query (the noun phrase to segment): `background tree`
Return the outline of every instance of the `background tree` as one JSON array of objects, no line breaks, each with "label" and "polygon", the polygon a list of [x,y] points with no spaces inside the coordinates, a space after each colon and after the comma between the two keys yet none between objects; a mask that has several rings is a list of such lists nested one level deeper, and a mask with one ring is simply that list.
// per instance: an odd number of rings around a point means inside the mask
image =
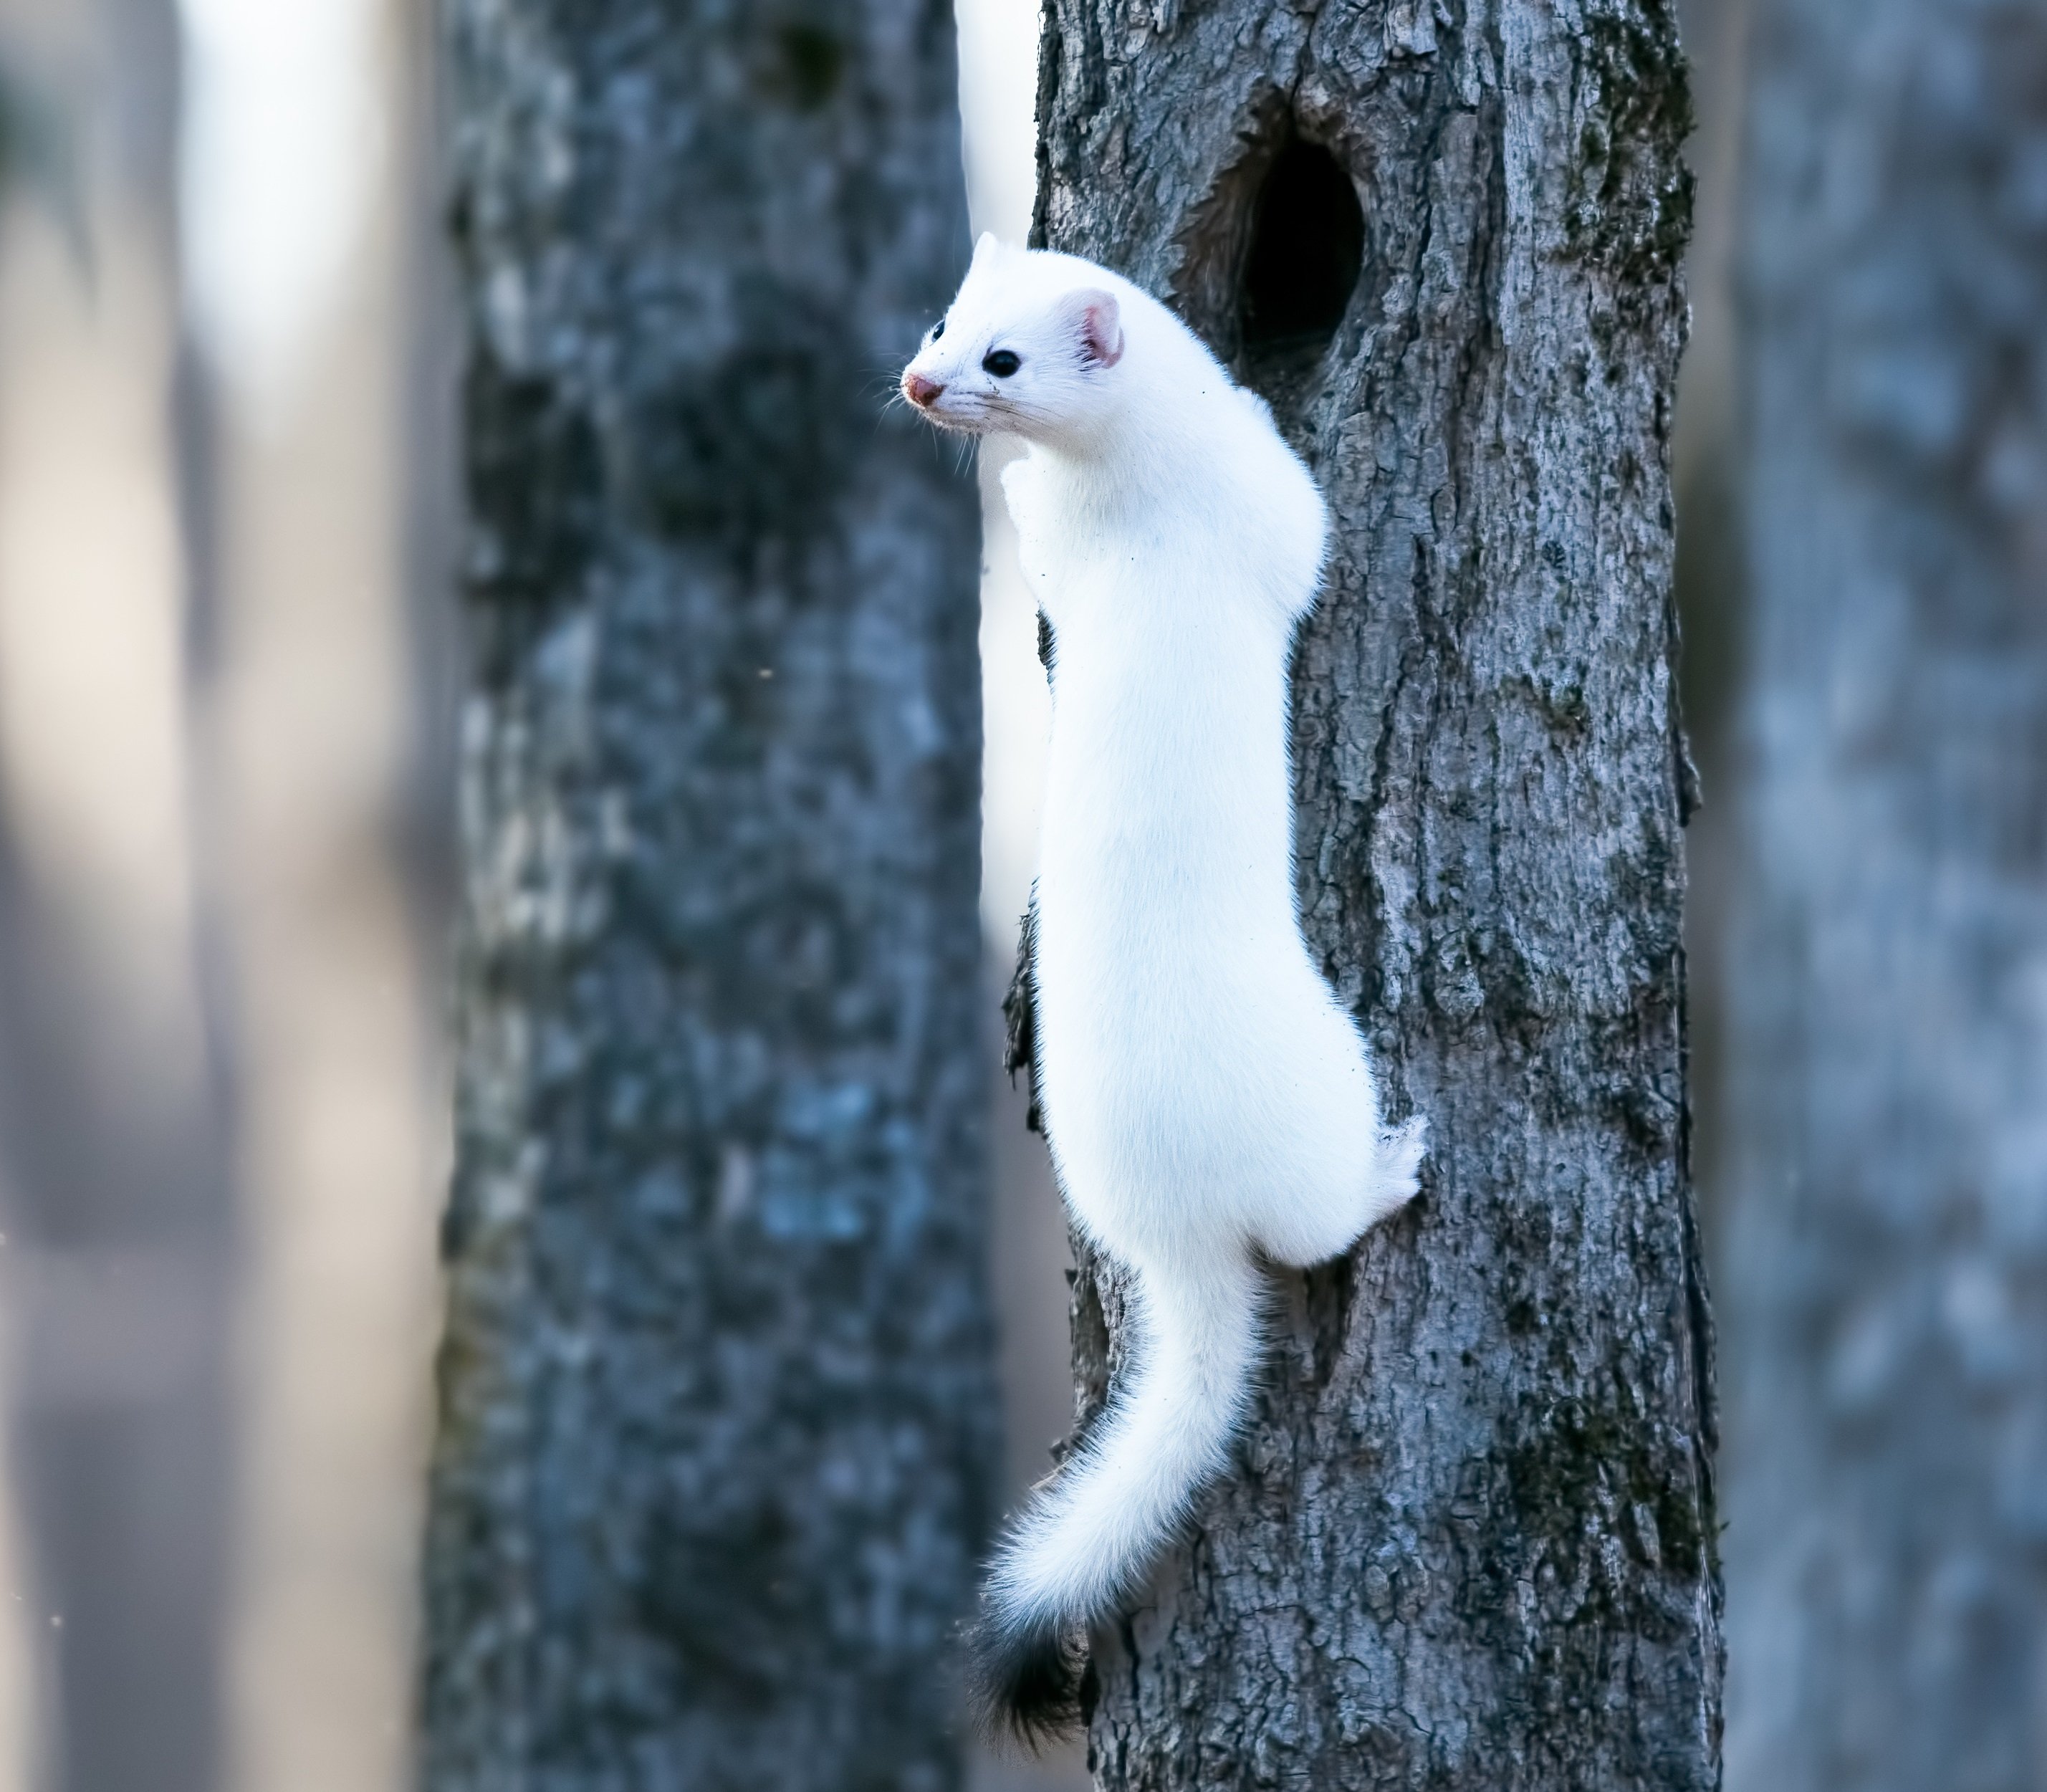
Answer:
[{"label": "background tree", "polygon": [[1754,20],[1744,229],[1745,517],[1748,604],[1740,901],[1728,989],[1731,1578],[1737,1584],[1729,1782],[1796,1792],[1956,1792],[2039,1784],[2047,1666],[2047,16],[2023,0],[1766,0]]},{"label": "background tree", "polygon": [[[1202,1506],[1196,1532],[1117,1634],[1096,1639],[1091,1754],[1105,1787],[1705,1788],[1716,1784],[1720,1674],[1709,1322],[1688,1182],[1680,826],[1689,780],[1674,701],[1669,441],[1690,185],[1677,158],[1689,110],[1668,6],[1491,0],[1313,10],[1053,0],[1040,63],[1039,241],[1103,260],[1167,297],[1274,410],[1329,492],[1336,530],[1325,601],[1302,635],[1294,679],[1300,890],[1309,938],[1372,1031],[1393,1113],[1426,1112],[1434,1141],[1422,1199],[1339,1265],[1279,1281],[1278,1348],[1235,1473]],[[1074,1306],[1082,1407],[1100,1399],[1116,1349],[1117,1292],[1084,1264]]]},{"label": "background tree", "polygon": [[26,1708],[0,1718],[0,1779],[17,1768],[47,1792],[213,1792],[227,1769],[222,1712],[235,1493],[233,1255],[240,1237],[234,1132],[238,1031],[218,964],[223,904],[199,862],[222,792],[203,737],[207,569],[165,524],[181,477],[203,476],[204,447],[165,427],[195,384],[183,315],[177,143],[185,99],[177,7],[169,0],[0,1],[0,1311],[5,1318],[0,1405],[10,1509],[6,1625],[21,1624]]},{"label": "background tree", "polygon": [[456,1182],[444,1234],[451,1287],[428,1546],[424,1776],[432,1787],[946,1787],[958,1782],[941,1658],[982,1539],[996,1446],[981,1257],[981,1062],[976,1024],[978,730],[974,491],[907,418],[878,416],[890,375],[949,296],[967,251],[949,8],[929,0],[675,7],[654,0],[456,0],[450,12],[459,234],[472,340],[465,408],[476,672],[464,763],[466,870]]}]

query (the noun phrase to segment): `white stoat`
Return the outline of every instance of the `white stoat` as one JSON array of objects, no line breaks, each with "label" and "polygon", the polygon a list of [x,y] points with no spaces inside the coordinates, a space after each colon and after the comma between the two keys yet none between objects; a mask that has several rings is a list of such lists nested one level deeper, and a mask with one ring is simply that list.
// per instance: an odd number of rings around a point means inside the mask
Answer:
[{"label": "white stoat", "polygon": [[1260,400],[1238,388],[1178,318],[1124,279],[1077,257],[1006,249],[984,235],[957,299],[902,375],[903,393],[934,424],[966,434],[1015,433],[1030,446],[1003,478],[1023,557],[1056,641],[1053,719],[1039,871],[1035,983],[1037,1086],[1060,1186],[1078,1226],[1131,1276],[1138,1336],[1106,1412],[1008,1536],[991,1569],[973,1640],[985,1714],[1033,1737],[1073,1718],[1079,1639],[1135,1587],[1202,1486],[1222,1468],[1263,1341],[1261,1258],[1305,1267],[1335,1256],[1414,1193],[1422,1124],[1385,1131],[1358,1027],[1328,988],[1299,935],[1292,884],[1288,667],[1294,629],[1314,602],[1325,546],[1321,495]]}]

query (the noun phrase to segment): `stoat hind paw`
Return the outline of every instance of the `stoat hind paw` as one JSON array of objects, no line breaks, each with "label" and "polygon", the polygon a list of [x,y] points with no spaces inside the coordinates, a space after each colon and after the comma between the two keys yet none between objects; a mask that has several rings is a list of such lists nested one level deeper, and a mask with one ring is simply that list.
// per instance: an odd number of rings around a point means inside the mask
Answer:
[{"label": "stoat hind paw", "polygon": [[1418,1115],[1380,1136],[1380,1211],[1388,1213],[1411,1199],[1418,1190],[1419,1168],[1426,1149],[1426,1121]]}]

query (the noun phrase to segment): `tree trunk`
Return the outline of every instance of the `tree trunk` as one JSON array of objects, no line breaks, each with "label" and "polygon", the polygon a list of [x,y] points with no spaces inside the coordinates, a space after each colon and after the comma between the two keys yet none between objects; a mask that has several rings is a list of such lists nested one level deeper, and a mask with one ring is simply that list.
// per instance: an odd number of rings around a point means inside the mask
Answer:
[{"label": "tree trunk", "polygon": [[1776,1792],[2006,1792],[2047,1780],[2047,17],[2031,0],[1769,0],[1755,19],[1745,234],[1748,668],[1742,907],[1728,991],[1732,1386],[1729,1574],[1739,1590],[1728,1760],[1736,1784]]},{"label": "tree trunk", "polygon": [[[1108,1788],[1701,1788],[1716,1784],[1720,1669],[1709,1323],[1687,1178],[1680,815],[1689,776],[1674,705],[1669,424],[1684,314],[1676,273],[1689,219],[1685,76],[1666,5],[1492,0],[1327,9],[1054,0],[1041,64],[1039,239],[1108,262],[1168,298],[1273,408],[1329,493],[1336,532],[1322,605],[1302,633],[1294,675],[1300,899],[1311,944],[1369,1029],[1393,1116],[1425,1113],[1433,1140],[1421,1198],[1338,1264],[1279,1279],[1273,1361],[1234,1469],[1128,1620],[1094,1641],[1091,1749]],[[1076,1292],[1082,1407],[1101,1397],[1117,1318],[1114,1286],[1089,1264]]]},{"label": "tree trunk", "polygon": [[964,269],[966,246],[950,10],[936,0],[683,10],[657,0],[455,0],[450,11],[461,236],[473,340],[466,399],[475,670],[465,752],[466,941],[459,975],[459,1164],[443,1238],[451,1285],[428,1546],[424,1778],[434,1788],[945,1788],[958,1783],[942,1658],[982,1542],[997,1446],[981,1253],[984,1071],[977,1024],[978,718],[974,490],[881,395]]},{"label": "tree trunk", "polygon": [[10,202],[0,315],[0,1409],[10,1510],[0,1511],[19,1566],[0,1626],[20,1628],[31,1709],[0,1738],[0,1781],[19,1763],[37,1792],[215,1792],[230,1755],[223,1728],[237,1461],[235,1067],[243,1040],[219,973],[225,910],[210,857],[225,788],[210,729],[210,668],[196,648],[214,595],[179,482],[205,478],[211,445],[178,428],[196,374],[180,312],[177,154],[185,71],[172,0],[0,1],[9,95],[0,169]]}]

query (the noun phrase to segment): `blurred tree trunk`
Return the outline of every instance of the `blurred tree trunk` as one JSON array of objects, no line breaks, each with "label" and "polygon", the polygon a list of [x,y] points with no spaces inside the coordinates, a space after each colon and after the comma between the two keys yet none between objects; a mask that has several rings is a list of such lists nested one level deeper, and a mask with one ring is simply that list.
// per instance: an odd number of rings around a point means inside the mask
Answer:
[{"label": "blurred tree trunk", "polygon": [[[1233,1474],[1202,1504],[1194,1538],[1118,1631],[1095,1639],[1092,1759],[1108,1788],[1700,1788],[1716,1784],[1720,1669],[1709,1325],[1686,1170],[1681,806],[1689,780],[1674,705],[1669,428],[1684,312],[1676,277],[1689,211],[1685,77],[1669,8],[1654,3],[1182,6],[1055,0],[1041,61],[1039,240],[1111,263],[1170,299],[1275,412],[1330,495],[1336,533],[1323,604],[1303,632],[1294,677],[1300,892],[1308,934],[1341,993],[1369,1023],[1393,1113],[1426,1113],[1433,1145],[1422,1199],[1337,1266],[1279,1279],[1275,1358]],[[1085,1265],[1075,1303],[1082,1407],[1100,1399],[1116,1328],[1116,1291]]]},{"label": "blurred tree trunk", "polygon": [[208,857],[222,791],[205,737],[211,569],[199,547],[211,443],[186,428],[203,381],[182,332],[176,167],[184,72],[174,0],[97,0],[65,7],[0,0],[7,60],[7,288],[0,299],[0,556],[6,567],[0,708],[12,708],[0,793],[0,1239],[11,1529],[22,1575],[2,1622],[22,1624],[35,1685],[29,1737],[0,1737],[0,1777],[24,1755],[37,1792],[214,1792],[222,1782],[230,1522],[236,1485],[231,1354],[234,1302],[234,1030],[220,975],[222,912]]},{"label": "blurred tree trunk", "polygon": [[1755,23],[1745,229],[1748,640],[1743,901],[1728,991],[1730,1093],[1731,1578],[1739,1588],[1729,1743],[1730,1782],[1769,1792],[1995,1792],[2047,1784],[2047,14],[2029,0],[1766,0]]},{"label": "blurred tree trunk", "polygon": [[465,749],[466,911],[456,1179],[443,1239],[451,1283],[428,1544],[424,1778],[434,1788],[949,1788],[958,1780],[942,1659],[983,1538],[998,1445],[981,1252],[984,1070],[977,1024],[979,722],[974,489],[882,395],[964,266],[966,246],[950,11],[940,0],[678,8],[659,0],[455,0],[448,14],[464,282],[472,336],[466,407],[474,674]]}]

